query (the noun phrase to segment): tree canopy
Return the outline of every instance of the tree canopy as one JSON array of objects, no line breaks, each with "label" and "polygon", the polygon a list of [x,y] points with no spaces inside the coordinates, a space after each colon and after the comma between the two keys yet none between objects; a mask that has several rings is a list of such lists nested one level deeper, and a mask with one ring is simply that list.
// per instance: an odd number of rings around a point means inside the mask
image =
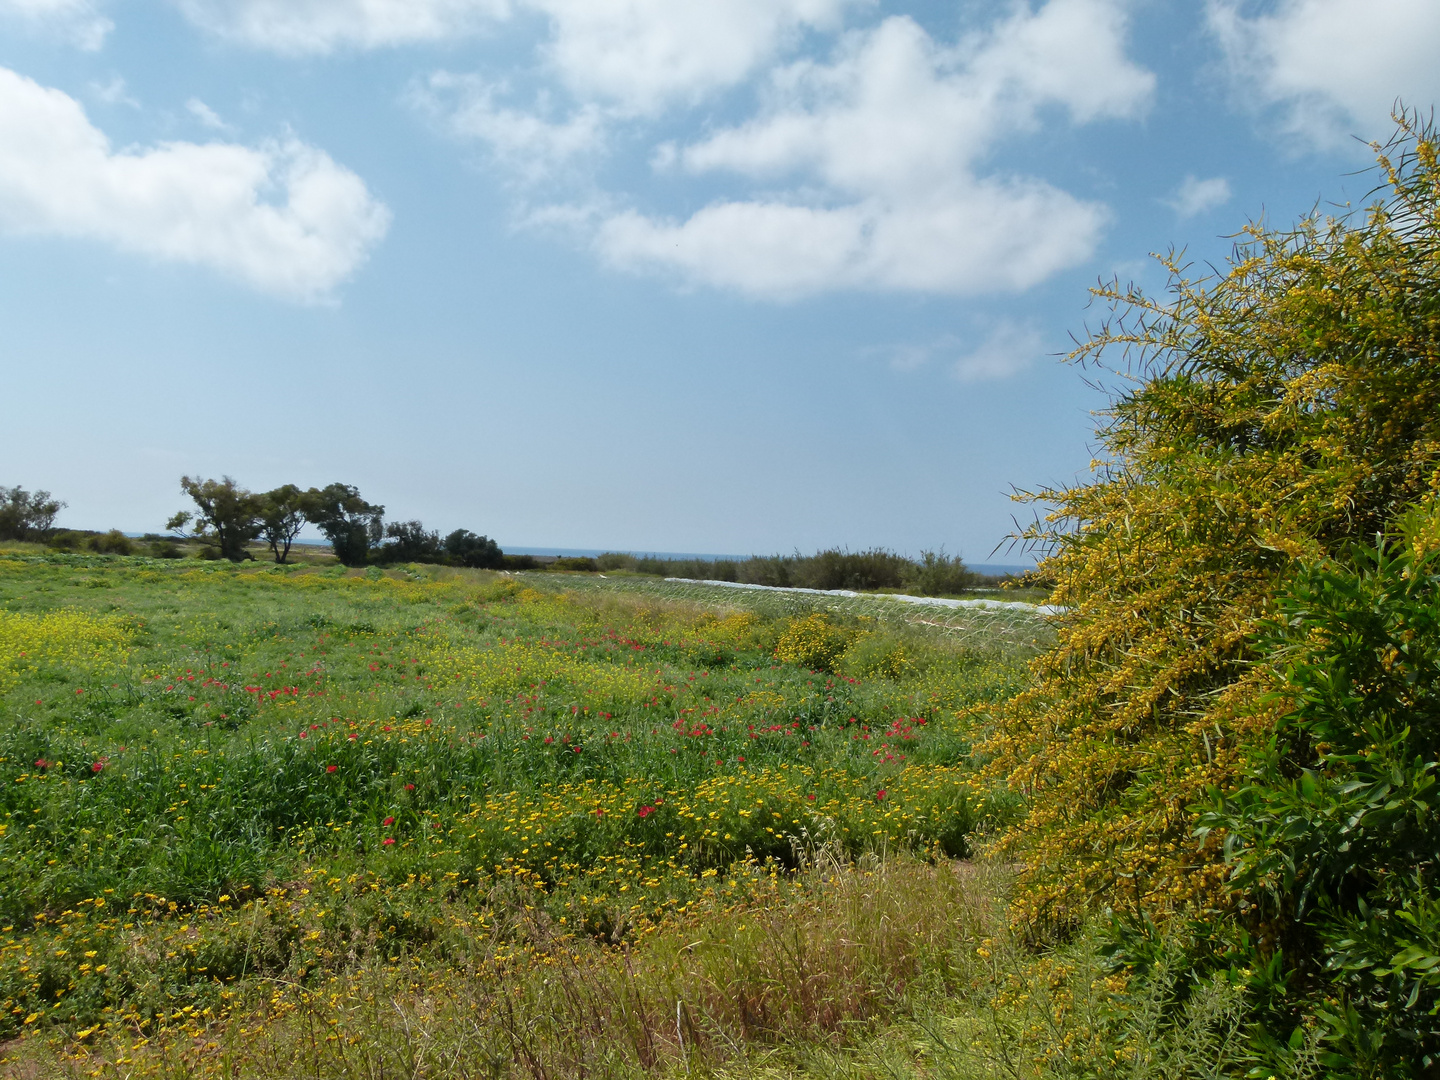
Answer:
[{"label": "tree canopy", "polygon": [[305,494],[303,503],[305,516],[329,540],[336,555],[346,566],[364,566],[371,546],[382,538],[384,506],[367,503],[355,487],[336,482],[321,489],[311,488]]},{"label": "tree canopy", "polygon": [[239,562],[249,556],[245,546],[260,533],[260,503],[256,496],[237,485],[232,478],[225,476],[219,480],[181,477],[181,490],[196,503],[197,512],[181,511],[167,522],[167,530],[180,531],[194,522],[197,536],[213,542],[224,558]]},{"label": "tree canopy", "polygon": [[63,501],[54,499],[48,491],[27,492],[18,485],[11,487],[0,486],[0,539],[11,539],[24,540],[46,533],[53,527],[56,516],[66,505]]}]

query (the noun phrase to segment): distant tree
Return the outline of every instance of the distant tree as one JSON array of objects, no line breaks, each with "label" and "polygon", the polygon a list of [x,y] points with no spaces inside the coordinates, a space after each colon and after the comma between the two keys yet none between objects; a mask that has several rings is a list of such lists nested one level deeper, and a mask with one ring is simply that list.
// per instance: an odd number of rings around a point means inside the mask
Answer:
[{"label": "distant tree", "polygon": [[347,566],[365,565],[371,545],[379,541],[383,534],[384,506],[371,504],[361,498],[357,488],[346,484],[334,483],[322,489],[311,488],[305,493],[302,505],[306,517],[329,540],[337,558]]},{"label": "distant tree", "polygon": [[484,535],[477,535],[465,529],[457,529],[446,537],[444,543],[445,553],[466,567],[479,568],[497,568],[503,565],[504,555],[498,544]]},{"label": "distant tree", "polygon": [[0,486],[0,539],[15,539],[24,540],[48,532],[53,526],[55,518],[66,503],[53,499],[48,491],[27,492],[19,486],[9,487]]},{"label": "distant tree", "polygon": [[376,552],[381,562],[437,562],[442,556],[442,547],[438,532],[426,530],[418,519],[405,522],[392,523],[385,527],[386,543]]},{"label": "distant tree", "polygon": [[216,546],[222,556],[236,562],[252,557],[246,550],[246,544],[260,533],[260,499],[238,485],[227,475],[219,480],[182,477],[181,488],[196,504],[198,512],[181,511],[167,522],[167,530],[181,535],[194,522],[193,536]]},{"label": "distant tree", "polygon": [[306,494],[293,484],[286,484],[258,496],[260,529],[258,535],[268,543],[277,564],[286,562],[292,543],[306,523]]}]

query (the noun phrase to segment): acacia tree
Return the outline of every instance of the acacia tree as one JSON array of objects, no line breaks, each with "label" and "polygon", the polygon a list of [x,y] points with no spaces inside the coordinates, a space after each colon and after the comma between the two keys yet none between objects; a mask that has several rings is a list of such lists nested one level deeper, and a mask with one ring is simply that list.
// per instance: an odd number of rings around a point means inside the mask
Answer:
[{"label": "acacia tree", "polygon": [[285,564],[292,544],[307,521],[306,512],[306,494],[293,484],[287,484],[257,496],[259,515],[259,536],[267,542],[277,564]]},{"label": "acacia tree", "polygon": [[310,488],[304,495],[302,504],[305,515],[329,540],[337,557],[347,566],[360,566],[365,564],[371,546],[383,537],[383,506],[369,503],[362,499],[356,487],[334,483],[322,489]]},{"label": "acacia tree", "polygon": [[196,538],[214,543],[223,557],[237,562],[252,557],[246,550],[246,544],[260,534],[260,500],[247,490],[240,487],[227,475],[219,480],[187,477],[181,477],[181,490],[196,503],[197,512],[181,511],[167,522],[167,530],[180,534],[193,523]]},{"label": "acacia tree", "polygon": [[[1433,705],[1393,707],[1422,693],[1399,676],[1423,672],[1434,644],[1425,620],[1378,598],[1423,569],[1355,570],[1362,541],[1403,533],[1402,522],[1440,491],[1440,143],[1433,125],[1400,115],[1395,139],[1376,149],[1387,196],[1361,214],[1338,220],[1311,215],[1287,232],[1251,225],[1223,274],[1195,282],[1172,255],[1168,299],[1113,285],[1097,290],[1114,314],[1071,357],[1080,363],[1116,366],[1131,382],[1106,411],[1093,481],[1025,496],[1054,509],[1024,534],[1048,552],[1039,570],[1056,581],[1057,644],[1034,661],[1032,686],[997,710],[979,751],[993,777],[1028,795],[1024,817],[1001,841],[1021,865],[1014,912],[1035,939],[1063,936],[1099,909],[1135,926],[1207,924],[1197,948],[1231,947],[1236,969],[1269,980],[1257,995],[1279,1001],[1287,983],[1328,1000],[1308,1006],[1342,1049],[1330,1061],[1333,1076],[1423,1076],[1440,1061],[1440,1031],[1400,1020],[1422,997],[1434,1006],[1436,988],[1407,970],[1440,970],[1435,799],[1408,794],[1436,781]],[[1424,859],[1414,861],[1389,839],[1367,839],[1384,821],[1354,816],[1376,775],[1406,754],[1416,769],[1387,772],[1381,810],[1423,813]],[[1405,744],[1366,726],[1381,714],[1416,734]],[[1407,951],[1386,957],[1365,935],[1391,941],[1414,934]],[[1292,1003],[1275,1023],[1279,1046],[1298,1016]],[[1388,938],[1360,925],[1376,915],[1394,916]],[[1416,590],[1415,612],[1434,602],[1433,591]],[[1274,629],[1278,615],[1296,632]]]},{"label": "acacia tree", "polygon": [[17,485],[13,487],[0,486],[0,539],[13,539],[24,540],[36,535],[42,535],[50,530],[59,511],[66,506],[65,502],[53,499],[48,491],[27,492]]},{"label": "acacia tree", "polygon": [[1440,177],[1435,130],[1406,115],[1392,144],[1376,148],[1389,197],[1354,218],[1335,220],[1312,215],[1284,233],[1253,224],[1221,277],[1193,281],[1175,256],[1163,260],[1172,277],[1168,300],[1114,285],[1097,290],[1114,315],[1071,355],[1075,361],[1105,365],[1118,353],[1131,388],[1115,397],[1098,434],[1104,452],[1092,482],[1023,496],[1055,508],[1024,535],[1049,551],[1040,569],[1057,581],[1058,643],[1035,662],[1033,686],[999,710],[984,746],[991,774],[1030,796],[1026,816],[1005,843],[1026,854],[1016,911],[1034,933],[1063,932],[1100,907],[1143,917],[1242,908],[1248,901],[1231,883],[1218,832],[1198,845],[1191,836],[1208,790],[1231,788],[1273,732],[1283,706],[1272,699],[1258,630],[1282,585],[1306,562],[1339,555],[1359,538],[1373,537],[1424,494],[1440,488]]}]

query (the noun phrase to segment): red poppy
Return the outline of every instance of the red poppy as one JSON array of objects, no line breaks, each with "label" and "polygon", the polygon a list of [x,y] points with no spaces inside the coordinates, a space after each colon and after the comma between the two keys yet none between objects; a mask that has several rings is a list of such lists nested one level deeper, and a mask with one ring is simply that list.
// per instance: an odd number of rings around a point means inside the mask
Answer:
[{"label": "red poppy", "polygon": [[35,766],[39,768],[48,768],[52,763],[42,758],[35,761]]},{"label": "red poppy", "polygon": [[814,794],[807,794],[807,800],[814,801],[816,797]]},{"label": "red poppy", "polygon": [[388,826],[392,824],[395,820],[393,816],[387,816],[382,822],[382,826]]},{"label": "red poppy", "polygon": [[328,765],[326,769],[327,773],[333,773],[338,770],[338,766],[333,764]]},{"label": "red poppy", "polygon": [[392,838],[384,838],[382,841],[382,845],[393,845],[396,841]]},{"label": "red poppy", "polygon": [[102,761],[97,761],[92,764],[92,772],[98,773],[102,771],[106,764]]},{"label": "red poppy", "polygon": [[881,789],[877,791],[876,796],[877,801],[883,801],[887,794],[885,789]]},{"label": "red poppy", "polygon": [[416,786],[412,783],[407,783],[405,786],[405,790],[409,791],[413,791]]}]

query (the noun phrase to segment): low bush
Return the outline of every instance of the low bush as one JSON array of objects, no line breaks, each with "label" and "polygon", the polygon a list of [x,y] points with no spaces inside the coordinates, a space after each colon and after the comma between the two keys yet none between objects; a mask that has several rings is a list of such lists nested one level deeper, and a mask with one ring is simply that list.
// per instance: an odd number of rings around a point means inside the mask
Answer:
[{"label": "low bush", "polygon": [[90,537],[88,545],[95,553],[127,556],[134,553],[134,543],[118,529],[113,529],[104,534]]},{"label": "low bush", "polygon": [[657,576],[734,582],[767,586],[860,591],[890,589],[907,589],[925,595],[956,594],[980,585],[985,579],[967,568],[958,556],[926,551],[917,561],[880,548],[858,552],[830,548],[810,556],[794,555],[753,556],[742,560],[671,559],[615,553],[602,554],[594,561],[600,571],[626,571]]},{"label": "low bush", "polygon": [[958,594],[975,587],[980,583],[982,577],[966,567],[960,557],[948,555],[943,550],[939,552],[928,551],[922,552],[921,559],[907,570],[904,582],[906,588],[921,595],[938,596]]},{"label": "low bush", "polygon": [[561,571],[588,572],[597,572],[599,567],[596,559],[587,557],[562,557],[549,564],[549,569]]},{"label": "low bush", "polygon": [[62,530],[51,533],[44,542],[50,547],[62,551],[76,551],[88,547],[91,539],[99,534],[70,530]]}]

